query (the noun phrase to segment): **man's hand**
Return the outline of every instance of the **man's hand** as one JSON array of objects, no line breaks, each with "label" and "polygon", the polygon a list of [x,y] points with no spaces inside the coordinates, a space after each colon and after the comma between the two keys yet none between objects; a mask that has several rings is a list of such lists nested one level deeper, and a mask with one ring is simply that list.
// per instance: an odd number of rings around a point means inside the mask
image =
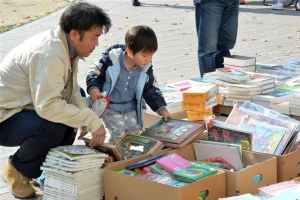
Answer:
[{"label": "man's hand", "polygon": [[100,128],[99,128],[94,132],[92,134],[92,138],[90,142],[89,141],[89,145],[92,149],[93,148],[98,145],[102,144],[104,142],[106,133],[104,126],[105,125],[101,125]]},{"label": "man's hand", "polygon": [[164,111],[163,110],[162,115],[164,119],[164,121],[168,121],[168,118],[172,118],[172,116],[168,111]]},{"label": "man's hand", "polygon": [[91,99],[92,99],[93,102],[100,98],[101,96],[100,90],[96,88],[95,88],[91,90],[89,94]]}]

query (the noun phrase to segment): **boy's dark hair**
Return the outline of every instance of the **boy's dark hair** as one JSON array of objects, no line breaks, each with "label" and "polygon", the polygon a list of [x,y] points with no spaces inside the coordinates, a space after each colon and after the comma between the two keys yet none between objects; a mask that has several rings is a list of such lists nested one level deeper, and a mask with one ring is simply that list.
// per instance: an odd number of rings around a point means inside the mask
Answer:
[{"label": "boy's dark hair", "polygon": [[157,51],[158,45],[157,38],[154,32],[151,28],[147,26],[142,25],[140,26],[136,26],[132,27],[129,31],[128,30],[125,36],[125,42],[126,48],[128,48],[132,50],[133,54],[135,54],[139,52],[142,52],[153,53]]},{"label": "boy's dark hair", "polygon": [[109,30],[111,26],[111,21],[108,15],[99,7],[95,5],[90,4],[86,2],[77,2],[68,7],[63,13],[60,18],[60,20],[59,24],[61,28],[64,32],[68,34],[73,29],[78,30],[82,39],[84,31],[87,31],[94,27],[101,27],[106,34]]}]

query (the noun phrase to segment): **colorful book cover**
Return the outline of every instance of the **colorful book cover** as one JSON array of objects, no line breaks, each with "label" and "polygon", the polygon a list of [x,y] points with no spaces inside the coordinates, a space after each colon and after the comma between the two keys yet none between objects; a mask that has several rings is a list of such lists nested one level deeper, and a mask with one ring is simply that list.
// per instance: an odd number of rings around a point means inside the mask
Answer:
[{"label": "colorful book cover", "polygon": [[230,143],[234,143],[241,144],[243,149],[250,150],[251,150],[253,133],[247,130],[248,129],[243,129],[237,126],[230,125],[220,121],[214,120],[214,121],[212,126],[208,128],[208,140],[211,141],[221,142]]},{"label": "colorful book cover", "polygon": [[131,170],[126,169],[122,169],[118,171],[118,172],[128,176],[134,176],[134,177],[139,175],[141,173]]},{"label": "colorful book cover", "polygon": [[232,169],[235,169],[235,167],[231,165],[231,164],[221,157],[213,157],[209,158],[203,159],[200,161],[207,162],[215,162],[222,163],[224,167],[222,168],[230,170]]},{"label": "colorful book cover", "polygon": [[142,155],[148,154],[153,152],[162,148],[162,142],[151,138],[144,137],[139,135],[131,134],[126,134],[120,138],[115,144],[123,159],[127,159]]},{"label": "colorful book cover", "polygon": [[287,128],[287,131],[279,145],[275,153],[275,155],[280,155],[283,151],[292,135],[294,134],[297,129],[297,125],[293,122],[273,117],[267,116],[267,115],[256,112],[246,109],[242,107],[234,107],[225,122],[226,123],[235,125],[239,125],[244,118],[250,116],[251,116],[251,121],[262,122],[268,123],[268,124],[285,128]]},{"label": "colorful book cover", "polygon": [[177,143],[178,144],[182,142],[190,136],[197,132],[201,133],[204,129],[204,124],[203,124],[196,122],[189,121],[176,119],[169,119],[166,122],[162,119],[160,119],[139,135],[142,136],[151,138],[165,142]]},{"label": "colorful book cover", "polygon": [[275,154],[275,151],[285,134],[288,130],[285,128],[278,126],[274,126],[267,123],[255,121],[256,120],[251,120],[251,117],[249,117],[242,119],[239,125],[239,126],[247,129],[253,132],[253,144],[252,151],[254,151],[264,153]]},{"label": "colorful book cover", "polygon": [[134,163],[127,166],[126,165],[126,169],[133,169],[147,166],[152,164],[156,162],[156,160],[157,160],[166,155],[167,154],[169,153],[167,152],[163,152],[165,153],[158,154],[142,160]]},{"label": "colorful book cover", "polygon": [[216,169],[214,169],[204,165],[196,164],[194,164],[190,166],[176,172],[172,174],[172,177],[173,179],[185,182],[191,183],[208,176],[210,176],[217,173],[219,171]]},{"label": "colorful book cover", "polygon": [[156,164],[161,167],[168,171],[168,172],[173,173],[180,170],[192,165],[192,163],[180,156],[175,153],[168,155],[156,161]]},{"label": "colorful book cover", "polygon": [[170,175],[170,173],[166,170],[159,166],[155,164],[150,166],[150,171],[154,173],[156,173],[162,175]]}]

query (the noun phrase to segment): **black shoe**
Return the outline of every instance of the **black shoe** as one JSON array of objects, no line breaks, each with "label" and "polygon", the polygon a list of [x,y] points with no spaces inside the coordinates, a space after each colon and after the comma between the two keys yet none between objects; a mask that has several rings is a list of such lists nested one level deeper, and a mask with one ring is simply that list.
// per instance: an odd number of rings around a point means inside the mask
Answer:
[{"label": "black shoe", "polygon": [[133,0],[133,6],[140,6],[141,5],[139,1],[137,0]]}]

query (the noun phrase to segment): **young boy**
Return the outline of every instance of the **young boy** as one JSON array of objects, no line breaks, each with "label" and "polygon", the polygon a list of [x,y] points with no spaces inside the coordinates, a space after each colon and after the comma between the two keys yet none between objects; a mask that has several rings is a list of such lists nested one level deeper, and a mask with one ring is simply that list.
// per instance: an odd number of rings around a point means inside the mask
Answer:
[{"label": "young boy", "polygon": [[103,53],[102,58],[89,69],[86,80],[87,86],[87,90],[93,102],[100,98],[101,92],[105,91],[107,95],[110,99],[110,103],[105,113],[102,118],[104,124],[109,133],[106,138],[106,142],[114,141],[120,137],[125,133],[139,134],[143,126],[144,120],[142,104],[144,99],[151,109],[159,114],[166,121],[171,115],[166,108],[166,103],[159,88],[158,88],[156,79],[153,73],[152,58],[157,49],[158,45],[156,36],[153,30],[147,26],[134,26],[125,34],[125,46],[121,44],[116,44],[111,46]]}]

